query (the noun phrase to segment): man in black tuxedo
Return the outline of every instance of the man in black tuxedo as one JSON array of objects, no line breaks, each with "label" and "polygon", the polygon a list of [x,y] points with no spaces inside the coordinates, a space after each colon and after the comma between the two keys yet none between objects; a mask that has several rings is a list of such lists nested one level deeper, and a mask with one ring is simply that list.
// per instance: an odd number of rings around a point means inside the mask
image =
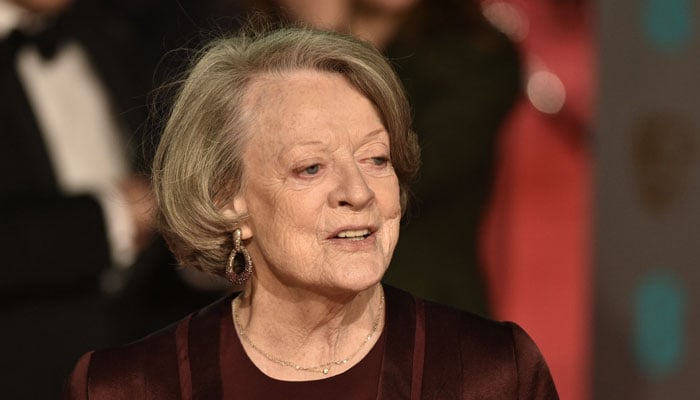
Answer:
[{"label": "man in black tuxedo", "polygon": [[6,398],[55,398],[76,357],[88,350],[125,342],[176,318],[207,301],[211,296],[182,301],[186,292],[172,270],[169,254],[153,233],[153,204],[146,174],[149,153],[142,149],[147,92],[151,72],[140,63],[139,44],[115,14],[106,14],[98,1],[66,0],[0,0],[0,213],[0,252],[3,256],[0,271],[0,316],[3,320],[0,349],[0,385]]}]

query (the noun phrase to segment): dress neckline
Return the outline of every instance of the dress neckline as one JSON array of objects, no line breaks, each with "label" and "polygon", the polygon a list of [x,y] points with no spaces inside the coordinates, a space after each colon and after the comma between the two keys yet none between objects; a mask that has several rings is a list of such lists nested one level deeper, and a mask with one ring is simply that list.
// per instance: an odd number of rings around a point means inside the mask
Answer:
[{"label": "dress neckline", "polygon": [[329,393],[333,399],[352,398],[376,398],[378,390],[386,342],[386,323],[377,341],[366,355],[356,364],[347,370],[335,375],[318,379],[303,381],[289,381],[277,379],[267,375],[256,366],[245,351],[234,327],[230,302],[227,308],[229,312],[222,315],[220,338],[221,348],[219,361],[220,365],[224,398],[234,398],[233,394],[241,398],[266,398],[271,395],[289,399],[304,398],[308,400],[316,398],[328,399]]}]

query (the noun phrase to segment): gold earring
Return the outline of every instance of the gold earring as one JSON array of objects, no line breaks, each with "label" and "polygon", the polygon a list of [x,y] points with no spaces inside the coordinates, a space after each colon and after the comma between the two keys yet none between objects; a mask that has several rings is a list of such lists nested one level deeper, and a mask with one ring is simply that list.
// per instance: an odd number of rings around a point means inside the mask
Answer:
[{"label": "gold earring", "polygon": [[239,286],[245,283],[249,279],[253,269],[253,263],[251,258],[241,239],[242,233],[239,227],[233,233],[233,243],[234,245],[228,259],[228,263],[225,272],[226,278],[235,285]]}]

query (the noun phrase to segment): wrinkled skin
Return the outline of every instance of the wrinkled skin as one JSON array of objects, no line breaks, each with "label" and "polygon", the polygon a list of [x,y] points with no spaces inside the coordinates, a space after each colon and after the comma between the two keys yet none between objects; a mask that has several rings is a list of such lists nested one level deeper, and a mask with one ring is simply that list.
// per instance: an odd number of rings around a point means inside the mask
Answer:
[{"label": "wrinkled skin", "polygon": [[[243,237],[256,265],[256,279],[269,290],[294,288],[329,296],[358,293],[377,284],[388,267],[399,233],[400,208],[398,180],[390,161],[389,137],[373,104],[340,75],[313,71],[297,71],[280,75],[262,77],[255,82],[246,95],[247,106],[254,116],[243,155],[244,173],[243,188],[232,204],[233,212],[250,214],[243,226]],[[355,238],[342,238],[347,234]]]}]

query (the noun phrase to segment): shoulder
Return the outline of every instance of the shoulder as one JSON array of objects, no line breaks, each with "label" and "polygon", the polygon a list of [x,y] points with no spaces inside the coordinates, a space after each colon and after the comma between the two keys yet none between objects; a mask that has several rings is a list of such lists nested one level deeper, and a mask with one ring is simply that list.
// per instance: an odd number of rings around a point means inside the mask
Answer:
[{"label": "shoulder", "polygon": [[[515,323],[494,321],[468,312],[413,297],[417,319],[423,319],[424,337],[424,357],[423,394],[432,393],[434,398],[457,398],[510,399],[558,399],[550,373],[542,355],[533,340]],[[400,290],[398,296],[405,298],[403,304],[409,304],[407,300],[412,296]]]},{"label": "shoulder", "polygon": [[[133,399],[144,398],[145,393],[156,394],[155,398],[179,398],[184,376],[189,379],[190,347],[190,332],[192,324],[218,325],[220,312],[224,312],[230,298],[227,297],[165,328],[135,342],[117,347],[94,351],[85,354],[77,363],[65,389],[64,399],[110,398],[119,399]],[[217,335],[216,331],[209,334]]]},{"label": "shoulder", "polygon": [[430,340],[434,337],[439,337],[441,342],[450,341],[458,341],[463,344],[459,346],[474,347],[486,350],[503,351],[512,347],[514,331],[523,332],[516,324],[508,322],[499,322],[468,312],[420,298],[402,290],[384,285],[387,302],[397,308],[393,311],[403,313],[416,313],[417,317],[423,319],[426,332],[426,339]]},{"label": "shoulder", "polygon": [[[517,399],[558,399],[550,372],[544,359],[536,344],[521,327],[514,323],[493,321],[465,311],[461,311],[425,301],[426,354],[426,372],[431,368],[443,375],[452,375],[461,382],[462,386],[459,390],[479,398]],[[447,365],[444,360],[451,360],[451,365],[459,374],[443,370]]]},{"label": "shoulder", "polygon": [[493,362],[507,364],[513,360],[514,353],[525,350],[530,351],[537,348],[535,344],[523,330],[516,323],[495,321],[469,312],[417,298],[417,302],[422,302],[425,310],[426,344],[433,344],[432,340],[450,344],[454,350],[459,350],[464,354],[468,354],[471,360],[486,358]]},{"label": "shoulder", "polygon": [[188,317],[173,325],[136,342],[122,346],[90,352],[81,357],[75,366],[65,389],[64,399],[112,398],[131,398],[135,399],[142,398],[145,391],[157,386],[156,390],[165,390],[168,394],[178,387],[178,358],[176,334],[178,328],[187,323]]}]

